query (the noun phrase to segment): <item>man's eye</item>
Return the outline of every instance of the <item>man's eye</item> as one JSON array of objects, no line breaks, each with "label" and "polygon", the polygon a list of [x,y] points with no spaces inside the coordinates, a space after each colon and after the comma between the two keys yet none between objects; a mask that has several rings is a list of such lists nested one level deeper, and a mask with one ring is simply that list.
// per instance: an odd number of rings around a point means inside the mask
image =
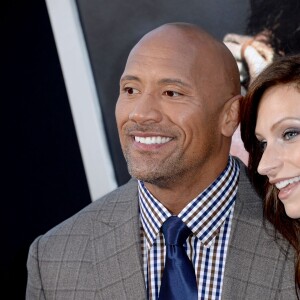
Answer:
[{"label": "man's eye", "polygon": [[140,92],[136,89],[131,87],[125,87],[124,89],[127,94],[131,95],[139,93]]},{"label": "man's eye", "polygon": [[169,97],[177,97],[183,95],[181,93],[169,90],[167,92],[166,90],[163,94]]}]

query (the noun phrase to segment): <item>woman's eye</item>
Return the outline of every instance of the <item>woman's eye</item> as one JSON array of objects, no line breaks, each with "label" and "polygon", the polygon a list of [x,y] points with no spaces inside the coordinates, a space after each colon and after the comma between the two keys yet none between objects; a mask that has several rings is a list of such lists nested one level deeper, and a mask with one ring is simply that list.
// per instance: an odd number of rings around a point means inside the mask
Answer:
[{"label": "woman's eye", "polygon": [[177,97],[183,95],[181,93],[169,90],[167,92],[166,90],[163,94],[169,97]]},{"label": "woman's eye", "polygon": [[299,135],[299,131],[295,130],[291,130],[284,132],[283,135],[284,140],[290,140]]},{"label": "woman's eye", "polygon": [[267,146],[267,142],[263,140],[262,141],[258,141],[260,150],[263,152],[264,152]]},{"label": "woman's eye", "polygon": [[131,87],[125,87],[124,89],[127,94],[131,95],[139,93],[140,92],[136,89]]}]

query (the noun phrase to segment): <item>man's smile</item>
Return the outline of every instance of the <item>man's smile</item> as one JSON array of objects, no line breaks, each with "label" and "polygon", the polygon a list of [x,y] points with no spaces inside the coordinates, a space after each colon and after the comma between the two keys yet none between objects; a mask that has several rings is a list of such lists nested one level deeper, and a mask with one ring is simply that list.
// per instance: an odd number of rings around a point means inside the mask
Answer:
[{"label": "man's smile", "polygon": [[136,142],[149,145],[154,144],[164,144],[172,140],[173,139],[169,137],[159,136],[151,136],[145,137],[135,136],[134,139]]}]

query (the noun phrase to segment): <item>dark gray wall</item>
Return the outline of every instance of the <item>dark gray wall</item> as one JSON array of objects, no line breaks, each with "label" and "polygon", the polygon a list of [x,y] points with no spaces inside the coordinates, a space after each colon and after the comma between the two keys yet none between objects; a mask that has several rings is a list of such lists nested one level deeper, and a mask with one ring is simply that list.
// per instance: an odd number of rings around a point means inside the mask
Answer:
[{"label": "dark gray wall", "polygon": [[1,190],[0,226],[1,230],[0,271],[0,299],[25,300],[25,290],[27,278],[26,263],[29,246],[35,238],[75,213],[91,202],[67,95],[50,23],[44,0],[2,0],[0,5],[1,67],[1,138]]}]

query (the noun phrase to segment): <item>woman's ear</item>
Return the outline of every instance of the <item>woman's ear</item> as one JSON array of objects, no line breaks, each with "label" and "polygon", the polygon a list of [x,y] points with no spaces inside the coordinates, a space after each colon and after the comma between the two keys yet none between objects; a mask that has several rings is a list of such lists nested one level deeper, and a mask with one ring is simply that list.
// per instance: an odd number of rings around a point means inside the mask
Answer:
[{"label": "woman's ear", "polygon": [[227,102],[224,107],[223,116],[221,127],[221,131],[224,136],[229,137],[231,138],[239,124],[240,103],[243,97],[240,95],[236,95],[238,96],[235,96],[229,100]]}]

